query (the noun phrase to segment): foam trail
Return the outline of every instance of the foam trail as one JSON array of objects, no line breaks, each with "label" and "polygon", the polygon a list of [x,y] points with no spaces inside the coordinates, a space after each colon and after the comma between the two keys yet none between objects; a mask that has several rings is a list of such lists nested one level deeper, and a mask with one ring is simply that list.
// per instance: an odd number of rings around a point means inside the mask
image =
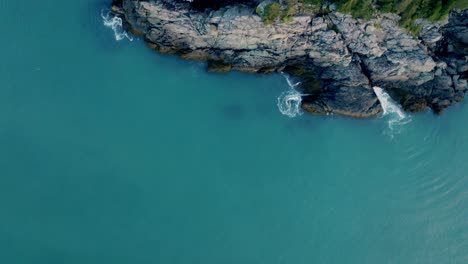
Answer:
[{"label": "foam trail", "polygon": [[133,41],[133,37],[128,34],[123,28],[123,22],[121,18],[115,15],[110,11],[108,11],[105,15],[103,11],[101,11],[101,16],[103,20],[104,26],[109,27],[114,31],[115,39],[118,41],[122,40],[126,38],[131,41]]},{"label": "foam trail", "polygon": [[397,125],[405,124],[412,120],[411,119],[410,116],[405,113],[401,108],[382,88],[378,87],[372,87],[382,107],[383,111],[383,116],[389,117],[388,125],[391,130]]},{"label": "foam trail", "polygon": [[288,76],[283,74],[288,84],[289,88],[288,90],[283,92],[278,98],[277,104],[280,112],[285,115],[291,118],[302,114],[301,106],[302,98],[302,94],[295,89],[301,82],[294,83]]}]

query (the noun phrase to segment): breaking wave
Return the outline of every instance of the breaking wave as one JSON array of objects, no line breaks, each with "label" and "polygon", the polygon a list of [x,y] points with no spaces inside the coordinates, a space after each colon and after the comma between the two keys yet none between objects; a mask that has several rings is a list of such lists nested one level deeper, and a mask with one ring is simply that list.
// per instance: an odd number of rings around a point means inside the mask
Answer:
[{"label": "breaking wave", "polygon": [[133,41],[133,37],[128,34],[123,28],[123,23],[122,18],[119,17],[114,14],[110,11],[104,14],[104,11],[101,11],[101,18],[102,16],[104,26],[111,28],[113,30],[115,38],[118,41],[122,40],[126,38],[131,41]]},{"label": "breaking wave", "polygon": [[278,98],[277,104],[279,110],[282,114],[292,118],[302,114],[301,106],[302,98],[302,94],[295,89],[301,83],[299,82],[294,83],[287,75],[283,74],[289,86],[288,90],[283,92]]},{"label": "breaking wave", "polygon": [[411,117],[406,113],[402,109],[389,95],[389,94],[379,87],[372,87],[382,107],[383,111],[383,116],[388,119],[388,127],[392,130],[400,125],[408,124],[411,120]]}]

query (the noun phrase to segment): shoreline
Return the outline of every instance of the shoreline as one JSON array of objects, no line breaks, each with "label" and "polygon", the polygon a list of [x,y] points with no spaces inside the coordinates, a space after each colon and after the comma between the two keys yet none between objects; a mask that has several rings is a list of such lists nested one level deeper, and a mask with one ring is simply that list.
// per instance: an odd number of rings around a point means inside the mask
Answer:
[{"label": "shoreline", "polygon": [[211,72],[225,72],[233,70],[253,73],[266,74],[273,72],[285,72],[301,80],[301,92],[308,95],[302,97],[302,107],[305,111],[320,114],[336,114],[353,117],[366,118],[375,116],[382,112],[381,104],[373,90],[374,85],[383,88],[405,111],[420,112],[429,107],[438,114],[445,108],[462,101],[467,90],[468,64],[468,52],[466,48],[468,37],[468,10],[452,12],[446,23],[432,23],[421,21],[422,29],[418,36],[413,36],[405,30],[396,26],[399,17],[393,14],[379,15],[366,22],[341,13],[319,14],[296,14],[289,23],[265,24],[252,7],[242,4],[226,6],[216,10],[193,10],[188,2],[161,0],[144,1],[124,0],[114,2],[112,12],[123,19],[125,29],[134,35],[144,37],[149,47],[163,53],[174,54],[183,58],[207,61],[207,70]]}]

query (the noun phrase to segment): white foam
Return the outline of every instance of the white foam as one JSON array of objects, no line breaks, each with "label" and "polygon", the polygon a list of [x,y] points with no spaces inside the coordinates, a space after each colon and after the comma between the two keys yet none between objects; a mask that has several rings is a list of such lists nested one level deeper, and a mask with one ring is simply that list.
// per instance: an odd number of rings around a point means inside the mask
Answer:
[{"label": "white foam", "polygon": [[280,112],[285,115],[292,118],[302,114],[301,104],[302,100],[302,94],[295,89],[301,82],[294,83],[287,75],[283,74],[288,84],[288,90],[283,92],[278,98],[277,104]]},{"label": "white foam", "polygon": [[388,116],[388,124],[389,128],[393,130],[396,125],[400,125],[408,123],[411,119],[409,115],[405,113],[402,109],[389,95],[386,91],[379,87],[372,87],[382,107],[383,111],[383,116]]},{"label": "white foam", "polygon": [[113,30],[115,37],[116,40],[118,41],[122,40],[126,38],[131,41],[133,41],[133,37],[128,34],[123,28],[123,23],[122,18],[119,17],[115,15],[112,12],[108,11],[105,15],[103,11],[101,11],[101,16],[103,20],[104,26],[109,27]]}]

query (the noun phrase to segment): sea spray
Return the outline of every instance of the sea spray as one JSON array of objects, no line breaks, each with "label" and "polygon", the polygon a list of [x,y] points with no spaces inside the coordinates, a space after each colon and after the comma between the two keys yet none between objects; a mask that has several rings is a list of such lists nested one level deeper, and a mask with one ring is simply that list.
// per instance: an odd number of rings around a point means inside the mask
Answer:
[{"label": "sea spray", "polygon": [[102,12],[101,10],[101,16],[103,20],[104,26],[109,27],[113,30],[115,38],[118,41],[122,40],[126,38],[131,41],[133,41],[133,39],[123,28],[123,23],[122,18],[119,17],[114,14],[110,11],[108,11],[105,15],[103,10]]},{"label": "sea spray", "polygon": [[398,125],[407,124],[411,119],[409,115],[405,113],[402,109],[382,88],[378,87],[372,87],[382,107],[383,111],[383,116],[386,116],[388,119],[388,127],[392,130]]},{"label": "sea spray", "polygon": [[299,82],[294,83],[287,75],[283,74],[287,82],[288,86],[288,90],[283,92],[278,98],[277,104],[280,112],[285,115],[291,118],[302,114],[301,106],[302,98],[302,94],[295,89],[301,83]]}]

